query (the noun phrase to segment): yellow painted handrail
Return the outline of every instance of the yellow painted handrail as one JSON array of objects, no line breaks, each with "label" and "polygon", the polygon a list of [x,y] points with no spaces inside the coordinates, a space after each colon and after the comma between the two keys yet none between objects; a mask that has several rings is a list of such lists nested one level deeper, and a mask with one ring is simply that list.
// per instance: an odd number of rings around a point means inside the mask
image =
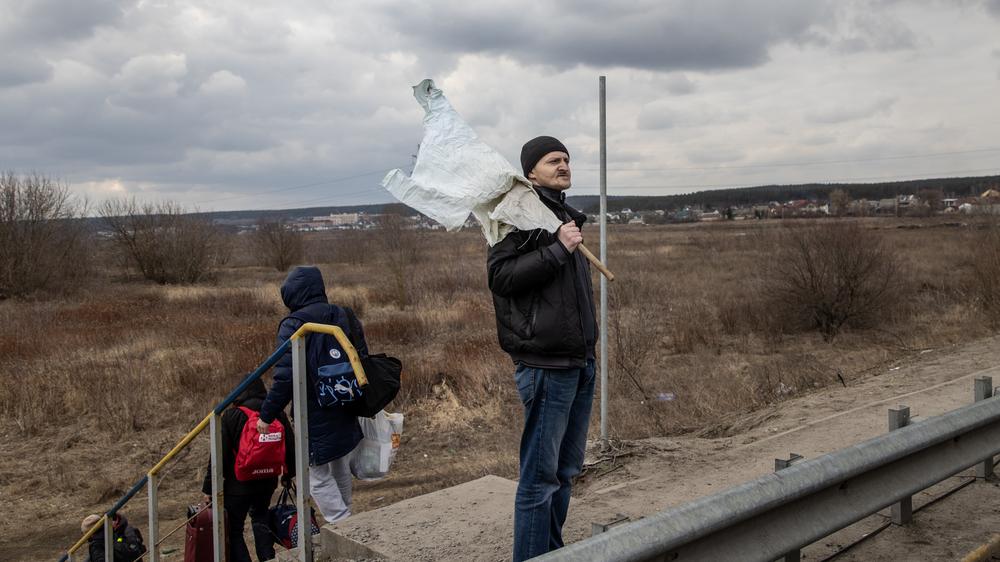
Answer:
[{"label": "yellow painted handrail", "polygon": [[355,374],[359,386],[366,386],[368,382],[366,375],[359,356],[355,348],[341,328],[338,326],[313,323],[305,323],[289,338],[293,340],[304,336],[309,332],[315,332],[328,334],[334,336],[343,348],[347,354]]},{"label": "yellow painted handrail", "polygon": [[[315,323],[305,323],[290,337],[289,341],[303,337],[309,333],[324,333],[333,336],[340,344],[346,353],[354,371],[359,386],[365,386],[369,383],[357,351],[344,332],[339,326],[335,326]],[[214,409],[194,428],[180,441],[155,465],[148,471],[147,476],[138,482],[129,495],[122,498],[119,503],[127,502],[139,487],[149,478],[155,477],[166,465],[184,449],[203,431],[208,427],[215,412]],[[71,547],[67,550],[67,554],[72,555],[84,545],[105,523],[107,516],[106,512],[97,523],[93,526]],[[280,356],[287,352],[288,342],[284,342],[251,376],[258,377],[267,369],[274,365]],[[216,407],[221,407],[225,401]],[[234,395],[239,387],[233,391]],[[232,400],[232,396],[226,400]]]},{"label": "yellow painted handrail", "polygon": [[88,539],[104,526],[107,515],[105,514],[86,532],[78,542],[68,549],[68,554],[73,554],[88,541]]},{"label": "yellow painted handrail", "polygon": [[155,465],[148,472],[149,476],[154,476],[173,458],[182,450],[199,434],[210,424],[213,412],[211,412],[192,430],[169,452]]}]

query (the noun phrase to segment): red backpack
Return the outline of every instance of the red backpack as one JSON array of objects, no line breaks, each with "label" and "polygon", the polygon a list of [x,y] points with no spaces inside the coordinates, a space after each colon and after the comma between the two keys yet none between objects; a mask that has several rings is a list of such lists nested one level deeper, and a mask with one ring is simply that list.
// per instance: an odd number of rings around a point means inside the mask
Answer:
[{"label": "red backpack", "polygon": [[247,415],[248,419],[243,428],[240,439],[235,461],[234,471],[236,479],[240,481],[247,481],[277,477],[286,471],[285,462],[285,434],[284,427],[277,418],[270,424],[268,433],[262,434],[257,431],[256,426],[260,416],[259,412],[240,405],[239,409]]}]

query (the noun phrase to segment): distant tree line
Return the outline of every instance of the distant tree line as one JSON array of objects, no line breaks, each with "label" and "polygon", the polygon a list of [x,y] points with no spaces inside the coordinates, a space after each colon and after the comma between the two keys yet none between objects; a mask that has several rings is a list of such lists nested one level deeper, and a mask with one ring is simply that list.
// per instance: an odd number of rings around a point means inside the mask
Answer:
[{"label": "distant tree line", "polygon": [[[686,194],[662,196],[608,196],[608,212],[618,212],[626,208],[636,211],[663,209],[670,210],[699,205],[712,209],[766,204],[772,201],[784,202],[800,199],[827,201],[834,190],[844,190],[853,198],[874,200],[891,198],[900,195],[914,195],[923,190],[941,191],[945,196],[965,197],[978,195],[989,188],[1000,185],[1000,176],[930,179],[875,183],[859,183],[775,185],[702,191]],[[588,213],[599,213],[599,196],[576,196],[569,198],[569,203]]]}]

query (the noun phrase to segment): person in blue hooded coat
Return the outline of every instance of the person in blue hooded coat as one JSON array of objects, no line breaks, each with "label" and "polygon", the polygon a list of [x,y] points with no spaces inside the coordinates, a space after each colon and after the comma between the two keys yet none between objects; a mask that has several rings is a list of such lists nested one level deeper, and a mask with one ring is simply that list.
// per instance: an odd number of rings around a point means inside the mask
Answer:
[{"label": "person in blue hooded coat", "polygon": [[[350,455],[363,437],[357,418],[336,405],[320,406],[315,383],[318,367],[324,354],[334,354],[334,350],[325,348],[324,342],[329,340],[316,334],[306,339],[307,372],[310,379],[307,392],[309,456],[309,481],[311,494],[327,522],[332,523],[351,516],[352,476],[349,465]],[[280,290],[283,301],[292,314],[280,322],[277,339],[280,346],[306,321],[339,326],[348,336],[360,356],[367,356],[367,347],[361,323],[343,308],[328,302],[323,278],[318,268],[310,266],[299,266],[290,271]],[[261,407],[258,428],[262,433],[267,432],[267,427],[290,402],[293,394],[292,375],[292,358],[290,350],[275,365],[273,384]]]}]

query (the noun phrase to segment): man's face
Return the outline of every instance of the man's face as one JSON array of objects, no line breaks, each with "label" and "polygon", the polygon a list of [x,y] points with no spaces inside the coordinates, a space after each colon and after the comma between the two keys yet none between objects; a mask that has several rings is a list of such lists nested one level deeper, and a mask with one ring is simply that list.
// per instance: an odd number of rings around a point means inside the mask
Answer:
[{"label": "man's face", "polygon": [[534,184],[556,190],[565,190],[571,188],[571,174],[568,154],[564,152],[556,151],[547,154],[539,161],[527,176]]}]

